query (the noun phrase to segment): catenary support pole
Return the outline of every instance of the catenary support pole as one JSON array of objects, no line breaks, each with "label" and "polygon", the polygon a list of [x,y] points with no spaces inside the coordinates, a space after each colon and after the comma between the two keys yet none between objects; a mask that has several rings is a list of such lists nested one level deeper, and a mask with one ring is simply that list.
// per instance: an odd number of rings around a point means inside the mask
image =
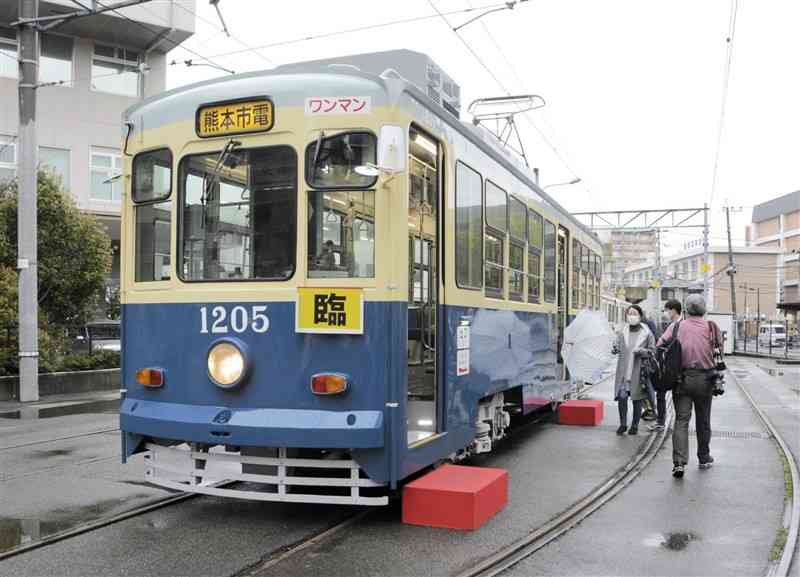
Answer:
[{"label": "catenary support pole", "polygon": [[[38,299],[37,244],[37,177],[38,151],[36,129],[36,99],[39,57],[39,33],[35,24],[19,24],[18,31],[19,76],[18,181],[18,272],[19,362],[20,378],[19,400],[25,402],[39,400],[38,367]],[[19,0],[19,19],[37,18],[39,0]]]},{"label": "catenary support pole", "polygon": [[709,245],[708,205],[704,203],[703,245],[703,261],[704,265],[703,270],[703,296],[707,307],[711,305],[708,303],[709,280],[709,270],[710,266],[708,253]]},{"label": "catenary support pole", "polygon": [[729,266],[727,273],[730,279],[731,303],[731,311],[735,322],[738,320],[736,302],[735,279],[734,277],[736,272],[733,254],[731,236],[730,213],[730,207],[726,205],[725,209],[726,213],[727,231],[728,246]]}]

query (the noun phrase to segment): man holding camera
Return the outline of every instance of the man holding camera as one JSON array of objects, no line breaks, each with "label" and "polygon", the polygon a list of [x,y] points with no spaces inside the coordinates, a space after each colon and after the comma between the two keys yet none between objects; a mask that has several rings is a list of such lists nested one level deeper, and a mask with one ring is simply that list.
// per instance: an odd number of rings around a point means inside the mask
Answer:
[{"label": "man holding camera", "polygon": [[[688,428],[693,406],[695,411],[695,426],[697,435],[699,468],[704,469],[710,468],[714,461],[710,453],[710,441],[711,435],[710,414],[713,395],[724,392],[720,370],[724,370],[720,348],[721,341],[719,328],[714,322],[705,320],[706,306],[703,297],[697,294],[688,296],[685,303],[685,311],[688,317],[680,323],[676,337],[681,346],[681,354],[683,373],[683,379],[673,391],[673,402],[675,407],[676,417],[673,434],[673,477],[682,479],[688,459],[689,444]],[[665,331],[658,343],[659,346],[670,340],[677,323],[673,323]]]}]

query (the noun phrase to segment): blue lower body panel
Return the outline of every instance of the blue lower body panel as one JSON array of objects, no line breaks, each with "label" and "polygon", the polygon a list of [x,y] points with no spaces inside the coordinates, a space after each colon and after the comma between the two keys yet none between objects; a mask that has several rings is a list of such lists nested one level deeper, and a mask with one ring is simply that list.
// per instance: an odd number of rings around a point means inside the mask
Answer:
[{"label": "blue lower body panel", "polygon": [[260,446],[320,448],[381,448],[384,444],[383,415],[380,411],[334,411],[279,409],[241,409],[125,399],[120,408],[120,423],[122,431],[166,439],[203,443]]}]

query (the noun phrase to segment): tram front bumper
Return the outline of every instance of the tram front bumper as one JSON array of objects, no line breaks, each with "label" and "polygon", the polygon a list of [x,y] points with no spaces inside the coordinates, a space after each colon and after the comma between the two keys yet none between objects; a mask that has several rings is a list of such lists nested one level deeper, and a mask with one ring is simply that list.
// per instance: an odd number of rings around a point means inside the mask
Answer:
[{"label": "tram front bumper", "polygon": [[304,448],[332,448],[355,449],[378,448],[384,446],[384,424],[382,411],[334,411],[287,409],[247,409],[216,406],[192,405],[125,398],[120,406],[120,427],[126,440],[123,455],[123,459],[138,451],[140,441],[147,437],[189,442],[232,445]]}]

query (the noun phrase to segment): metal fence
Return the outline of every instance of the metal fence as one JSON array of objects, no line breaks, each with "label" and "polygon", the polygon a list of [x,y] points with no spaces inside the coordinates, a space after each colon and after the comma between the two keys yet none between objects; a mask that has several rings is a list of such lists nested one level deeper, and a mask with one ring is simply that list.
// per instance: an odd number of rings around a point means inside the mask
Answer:
[{"label": "metal fence", "polygon": [[[101,348],[109,342],[119,343],[120,337],[119,323],[112,321],[83,324],[63,325],[56,327],[51,326],[49,330],[56,333],[67,346],[68,352],[77,353],[95,351]],[[17,349],[17,337],[19,328],[16,322],[0,325],[0,349],[12,348]]]},{"label": "metal fence", "polygon": [[750,320],[738,319],[736,325],[735,352],[749,353],[780,358],[800,358],[800,338],[798,338],[797,327],[791,324],[786,320],[773,321],[765,320]]}]

